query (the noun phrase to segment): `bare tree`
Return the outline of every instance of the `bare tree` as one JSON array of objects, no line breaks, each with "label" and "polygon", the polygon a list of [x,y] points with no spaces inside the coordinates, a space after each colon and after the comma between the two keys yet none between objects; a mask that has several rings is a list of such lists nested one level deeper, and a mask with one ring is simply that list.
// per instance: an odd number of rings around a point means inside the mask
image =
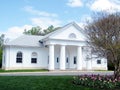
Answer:
[{"label": "bare tree", "polygon": [[99,49],[99,51],[103,51],[106,55],[108,60],[113,64],[115,69],[114,70],[114,76],[116,79],[119,75],[120,77],[120,13],[114,13],[110,14],[103,12],[99,13],[96,13],[92,19],[93,20],[92,22],[88,22],[88,25],[86,25],[85,30],[85,31],[87,34],[88,39],[95,48]]}]

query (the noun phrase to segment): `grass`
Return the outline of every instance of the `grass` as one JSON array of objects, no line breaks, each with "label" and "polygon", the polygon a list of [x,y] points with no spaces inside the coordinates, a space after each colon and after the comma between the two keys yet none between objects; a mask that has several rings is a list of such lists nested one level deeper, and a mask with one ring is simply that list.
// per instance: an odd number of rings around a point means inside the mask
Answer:
[{"label": "grass", "polygon": [[6,70],[0,69],[0,73],[7,72],[44,72],[49,70],[46,69],[31,69],[19,70]]},{"label": "grass", "polygon": [[94,89],[86,87],[74,85],[72,82],[73,78],[72,76],[10,76],[12,77],[8,76],[1,76],[0,79],[0,90],[97,90],[99,89]]}]

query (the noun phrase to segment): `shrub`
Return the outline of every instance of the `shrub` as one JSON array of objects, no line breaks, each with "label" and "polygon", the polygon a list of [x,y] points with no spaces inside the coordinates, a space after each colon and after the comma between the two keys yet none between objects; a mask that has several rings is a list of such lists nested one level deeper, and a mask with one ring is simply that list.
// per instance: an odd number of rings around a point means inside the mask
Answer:
[{"label": "shrub", "polygon": [[116,79],[114,79],[114,76],[110,75],[109,76],[105,75],[106,76],[96,75],[80,75],[82,76],[78,76],[74,77],[73,83],[77,85],[80,85],[90,87],[104,89],[109,89],[120,88],[120,77]]}]

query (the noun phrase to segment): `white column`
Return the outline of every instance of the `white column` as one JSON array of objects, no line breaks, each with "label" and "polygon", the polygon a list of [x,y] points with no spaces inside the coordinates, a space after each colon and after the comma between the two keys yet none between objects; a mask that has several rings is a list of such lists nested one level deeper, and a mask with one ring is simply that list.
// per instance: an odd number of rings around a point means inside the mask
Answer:
[{"label": "white column", "polygon": [[92,70],[92,65],[91,58],[88,62],[88,68],[86,69],[91,70]]},{"label": "white column", "polygon": [[65,57],[65,45],[61,45],[60,52],[60,70],[65,70],[65,62],[66,64],[65,60],[66,62]]},{"label": "white column", "polygon": [[78,46],[77,51],[77,70],[82,70],[82,66],[83,62],[82,64],[83,59],[82,52],[82,47]]},{"label": "white column", "polygon": [[54,70],[54,45],[49,45],[49,70]]}]

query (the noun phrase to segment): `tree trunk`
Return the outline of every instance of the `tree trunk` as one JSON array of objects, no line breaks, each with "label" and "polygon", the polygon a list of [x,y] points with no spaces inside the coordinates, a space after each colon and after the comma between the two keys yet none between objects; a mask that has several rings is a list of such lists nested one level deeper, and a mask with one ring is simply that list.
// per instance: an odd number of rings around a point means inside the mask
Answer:
[{"label": "tree trunk", "polygon": [[115,65],[114,76],[114,78],[116,78],[120,77],[120,66],[119,65]]}]

